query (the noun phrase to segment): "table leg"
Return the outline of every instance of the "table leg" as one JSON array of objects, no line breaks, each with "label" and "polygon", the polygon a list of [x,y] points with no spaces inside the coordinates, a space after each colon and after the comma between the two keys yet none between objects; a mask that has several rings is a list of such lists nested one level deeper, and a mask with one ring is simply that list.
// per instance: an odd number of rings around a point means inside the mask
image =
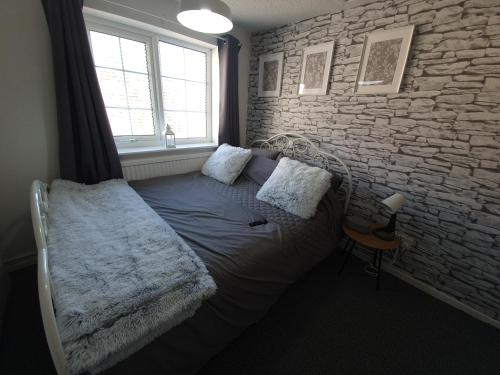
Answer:
[{"label": "table leg", "polygon": [[339,276],[341,274],[352,253],[355,242],[351,239],[350,245],[349,246],[346,251],[346,255],[345,257],[342,265],[338,272]]},{"label": "table leg", "polygon": [[380,288],[380,282],[381,270],[382,256],[382,252],[379,250],[376,251],[378,258],[377,273],[377,277],[376,290],[378,291]]},{"label": "table leg", "polygon": [[342,253],[346,253],[346,252],[350,245],[352,241],[352,239],[348,237],[346,242],[342,250]]}]

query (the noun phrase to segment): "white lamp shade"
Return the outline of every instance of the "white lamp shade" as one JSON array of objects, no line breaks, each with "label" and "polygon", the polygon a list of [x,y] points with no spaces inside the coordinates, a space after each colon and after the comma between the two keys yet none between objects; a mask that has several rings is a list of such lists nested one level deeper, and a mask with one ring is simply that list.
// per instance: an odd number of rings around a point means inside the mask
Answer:
[{"label": "white lamp shade", "polygon": [[396,193],[391,196],[385,199],[380,203],[384,204],[387,207],[393,212],[395,212],[404,204],[406,200],[404,196],[400,193]]},{"label": "white lamp shade", "polygon": [[180,9],[177,15],[177,19],[183,26],[196,31],[204,33],[212,33],[216,34],[228,32],[233,28],[233,24],[230,19],[231,15],[230,8],[223,2],[219,0],[182,0],[180,4]]}]

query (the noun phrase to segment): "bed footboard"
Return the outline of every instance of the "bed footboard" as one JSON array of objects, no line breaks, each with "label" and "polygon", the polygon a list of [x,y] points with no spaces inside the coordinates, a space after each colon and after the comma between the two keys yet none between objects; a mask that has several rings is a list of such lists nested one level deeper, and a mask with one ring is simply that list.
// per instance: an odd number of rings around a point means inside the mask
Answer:
[{"label": "bed footboard", "polygon": [[50,351],[58,375],[67,374],[67,365],[56,323],[51,293],[51,288],[48,261],[47,243],[46,239],[47,233],[48,189],[48,185],[38,180],[34,180],[31,186],[30,198],[31,206],[31,212],[34,234],[37,247],[38,279],[38,288],[41,313],[46,337]]}]

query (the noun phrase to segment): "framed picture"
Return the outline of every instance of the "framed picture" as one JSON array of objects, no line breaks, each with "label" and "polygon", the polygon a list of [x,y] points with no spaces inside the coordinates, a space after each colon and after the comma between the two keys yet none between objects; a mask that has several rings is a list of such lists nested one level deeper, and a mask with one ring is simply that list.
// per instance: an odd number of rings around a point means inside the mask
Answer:
[{"label": "framed picture", "polygon": [[414,25],[410,25],[405,27],[385,30],[379,30],[368,33],[365,37],[364,45],[357,76],[355,87],[355,94],[375,94],[398,93],[402,79],[409,51],[414,30]]},{"label": "framed picture", "polygon": [[258,92],[258,96],[265,97],[271,97],[280,95],[282,73],[283,69],[283,52],[278,53],[259,56],[259,73]]},{"label": "framed picture", "polygon": [[304,50],[304,54],[302,62],[301,73],[299,88],[299,95],[326,95],[333,53],[334,43],[333,41],[328,43],[306,47]]}]

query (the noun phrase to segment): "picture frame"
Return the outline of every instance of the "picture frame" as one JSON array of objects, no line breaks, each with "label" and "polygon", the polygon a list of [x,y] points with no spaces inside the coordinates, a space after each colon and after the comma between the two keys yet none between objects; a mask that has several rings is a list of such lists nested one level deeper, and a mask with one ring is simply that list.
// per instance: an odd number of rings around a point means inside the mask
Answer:
[{"label": "picture frame", "polygon": [[282,52],[277,53],[262,55],[259,58],[259,69],[258,92],[258,97],[276,97],[280,95],[283,66],[283,61],[284,53]]},{"label": "picture frame", "polygon": [[332,41],[327,43],[315,45],[304,48],[301,70],[300,80],[298,92],[299,95],[326,95],[327,91],[335,43]]},{"label": "picture frame", "polygon": [[409,53],[415,25],[409,25],[404,27],[389,29],[377,30],[366,34],[365,38],[354,89],[354,94],[383,94],[398,93],[399,91],[405,68]]}]

